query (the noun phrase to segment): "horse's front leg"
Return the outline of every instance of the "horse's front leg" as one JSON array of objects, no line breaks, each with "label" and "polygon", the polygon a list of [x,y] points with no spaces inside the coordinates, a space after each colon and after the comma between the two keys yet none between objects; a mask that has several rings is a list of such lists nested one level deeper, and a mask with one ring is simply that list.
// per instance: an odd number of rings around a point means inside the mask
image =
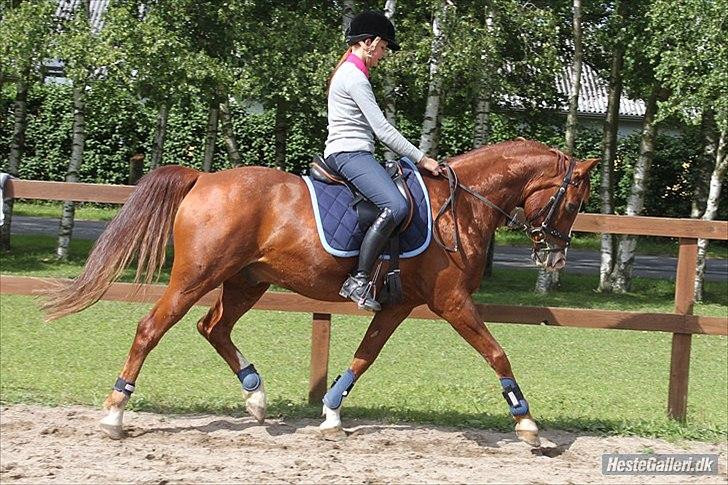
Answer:
[{"label": "horse's front leg", "polygon": [[529,407],[514,377],[509,360],[502,348],[485,326],[469,294],[463,292],[462,296],[453,298],[453,294],[448,294],[445,300],[430,305],[432,310],[450,323],[455,330],[482,356],[486,359],[497,375],[503,389],[503,394],[508,404],[510,412],[516,422],[515,429],[518,438],[532,446],[536,447],[540,446],[540,440],[538,434],[538,428],[531,415]]},{"label": "horse's front leg", "polygon": [[342,434],[342,428],[340,412],[344,397],[348,395],[357,379],[370,367],[391,335],[399,325],[409,314],[412,310],[412,306],[398,306],[396,307],[386,307],[376,314],[369,326],[357,350],[349,368],[337,377],[323,399],[323,412],[326,420],[318,427],[323,434]]}]

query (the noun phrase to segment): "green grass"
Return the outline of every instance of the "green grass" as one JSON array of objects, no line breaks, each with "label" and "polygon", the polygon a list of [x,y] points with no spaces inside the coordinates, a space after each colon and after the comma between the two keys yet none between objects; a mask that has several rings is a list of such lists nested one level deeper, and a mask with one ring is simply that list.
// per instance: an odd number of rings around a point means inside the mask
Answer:
[{"label": "green grass", "polygon": [[[26,201],[21,199],[15,201],[13,208],[13,215],[23,216],[60,218],[62,211],[62,202],[56,201]],[[108,205],[93,203],[76,203],[75,219],[80,220],[93,220],[108,221],[114,218],[120,207],[119,205],[109,204]]]},{"label": "green grass", "polygon": [[[505,349],[541,428],[574,430],[582,433],[656,436],[674,440],[685,438],[716,442],[725,441],[728,430],[728,338],[696,335],[693,340],[687,424],[681,425],[665,418],[671,335],[663,333],[490,324],[490,329]],[[80,404],[100,406],[123,363],[138,320],[150,306],[129,303],[101,302],[85,311],[50,324],[44,324],[32,297],[4,295],[0,296],[0,399],[3,403]],[[513,429],[497,381],[490,368],[446,323],[407,319],[390,340],[374,366],[360,380],[344,406],[344,417],[376,419],[390,422],[405,421],[508,430]],[[182,413],[203,412],[240,415],[244,408],[237,379],[206,341],[196,333],[195,323],[206,310],[197,306],[163,338],[146,362],[130,405],[130,409]],[[311,315],[294,313],[251,311],[236,326],[233,337],[245,355],[254,362],[266,381],[272,417],[319,417],[320,407],[306,404]],[[347,367],[368,322],[366,318],[333,316],[329,378]]]}]

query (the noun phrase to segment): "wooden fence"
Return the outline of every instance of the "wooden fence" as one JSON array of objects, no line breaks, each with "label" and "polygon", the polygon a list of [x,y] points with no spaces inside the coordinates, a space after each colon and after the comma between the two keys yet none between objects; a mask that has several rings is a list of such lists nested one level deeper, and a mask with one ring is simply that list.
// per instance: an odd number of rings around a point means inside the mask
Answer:
[{"label": "wooden fence", "polygon": [[[649,313],[565,308],[478,304],[478,310],[485,321],[495,322],[589,328],[669,332],[673,334],[667,412],[671,418],[684,421],[686,416],[691,342],[692,334],[728,335],[728,317],[693,316],[693,288],[697,257],[697,238],[728,240],[728,222],[591,214],[578,214],[573,231],[582,232],[679,237],[679,247],[675,293],[675,308],[673,313]],[[350,302],[321,302],[291,293],[267,292],[253,308],[264,310],[303,312],[312,314],[311,366],[309,384],[309,401],[318,403],[327,389],[328,361],[332,314],[370,315],[358,310]],[[89,201],[107,203],[123,203],[134,187],[128,186],[11,180],[6,188],[10,197],[31,199]],[[156,300],[164,289],[164,285],[143,285],[139,291],[134,291],[135,285],[127,283],[114,283],[104,296],[105,300],[149,302]],[[8,276],[0,275],[0,293],[31,294],[53,283],[54,279]],[[419,306],[411,313],[412,318],[439,319],[425,306]],[[219,290],[213,290],[200,301],[199,305],[211,305],[219,295]]]}]

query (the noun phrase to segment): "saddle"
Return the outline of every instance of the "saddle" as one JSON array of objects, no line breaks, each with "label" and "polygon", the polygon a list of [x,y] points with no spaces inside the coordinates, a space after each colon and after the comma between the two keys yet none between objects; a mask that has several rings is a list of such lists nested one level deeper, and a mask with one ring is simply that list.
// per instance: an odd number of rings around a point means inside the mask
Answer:
[{"label": "saddle", "polygon": [[[345,179],[319,155],[314,155],[309,170],[309,175],[314,179],[327,184],[340,184],[348,187],[354,198],[351,205],[356,209],[361,227],[369,227],[380,213],[380,209],[357,190],[354,185]],[[402,167],[398,161],[385,161],[384,167],[394,183],[407,202],[408,208],[408,215],[392,234],[397,235],[407,229],[412,222],[415,206],[412,194],[404,178]]]},{"label": "saddle", "polygon": [[[399,266],[400,236],[412,223],[415,207],[413,196],[404,178],[402,166],[397,161],[386,161],[384,167],[397,188],[407,201],[408,209],[408,215],[393,232],[389,242],[389,264],[379,298],[380,304],[393,304],[402,301],[402,289]],[[375,220],[381,211],[377,206],[358,191],[355,186],[344,178],[319,155],[314,155],[309,170],[309,176],[313,179],[328,184],[339,184],[348,187],[354,197],[351,204],[357,213],[359,224],[362,228],[368,228]],[[372,278],[375,283],[381,268],[382,259],[374,272]]]}]

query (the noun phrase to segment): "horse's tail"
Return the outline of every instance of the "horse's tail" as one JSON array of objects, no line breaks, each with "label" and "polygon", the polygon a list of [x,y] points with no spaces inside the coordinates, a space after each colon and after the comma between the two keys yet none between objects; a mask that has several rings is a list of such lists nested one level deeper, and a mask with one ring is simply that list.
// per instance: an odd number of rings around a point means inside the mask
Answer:
[{"label": "horse's tail", "polygon": [[120,211],[97,240],[81,274],[73,280],[62,283],[45,292],[49,299],[41,305],[48,321],[83,310],[99,300],[114,280],[118,278],[133,258],[137,258],[136,284],[150,283],[158,273],[164,263],[167,243],[175,216],[181,202],[194,185],[201,173],[193,169],[171,165],[158,168],[142,178]]}]

